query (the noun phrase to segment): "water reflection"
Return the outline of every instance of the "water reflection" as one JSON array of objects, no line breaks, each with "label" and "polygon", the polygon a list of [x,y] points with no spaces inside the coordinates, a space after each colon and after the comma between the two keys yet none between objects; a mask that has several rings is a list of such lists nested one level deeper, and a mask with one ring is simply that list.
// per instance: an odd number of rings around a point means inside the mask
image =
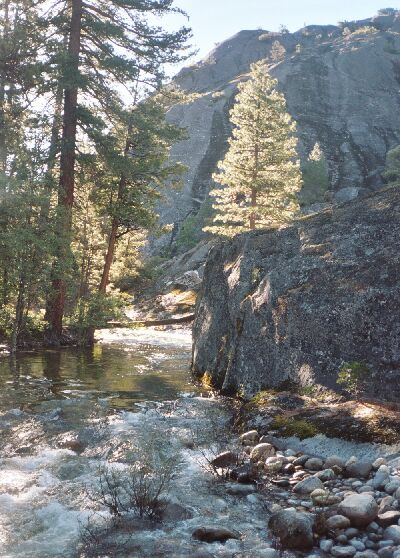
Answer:
[{"label": "water reflection", "polygon": [[182,392],[193,391],[194,387],[190,384],[188,372],[190,353],[188,347],[163,347],[155,353],[154,347],[146,344],[137,344],[127,350],[124,346],[112,345],[98,345],[89,350],[65,349],[23,353],[11,358],[0,359],[0,407],[3,411],[12,407],[26,408],[49,399],[70,399],[84,397],[109,400],[113,407],[131,408],[136,402],[150,400],[166,400],[175,398]]}]

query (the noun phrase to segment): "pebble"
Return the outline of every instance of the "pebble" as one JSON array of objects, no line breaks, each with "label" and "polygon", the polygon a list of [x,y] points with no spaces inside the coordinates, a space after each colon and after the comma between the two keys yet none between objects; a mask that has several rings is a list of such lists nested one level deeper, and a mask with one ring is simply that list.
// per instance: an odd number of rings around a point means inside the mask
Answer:
[{"label": "pebble", "polygon": [[364,551],[365,549],[366,548],[364,543],[357,539],[351,539],[349,542],[351,545],[355,547],[357,551]]},{"label": "pebble", "polygon": [[317,471],[321,470],[323,468],[324,464],[322,460],[318,458],[309,458],[305,463],[305,468],[310,470]]},{"label": "pebble", "polygon": [[322,539],[320,542],[320,548],[323,552],[330,553],[331,550],[333,546],[333,542],[332,540]]}]

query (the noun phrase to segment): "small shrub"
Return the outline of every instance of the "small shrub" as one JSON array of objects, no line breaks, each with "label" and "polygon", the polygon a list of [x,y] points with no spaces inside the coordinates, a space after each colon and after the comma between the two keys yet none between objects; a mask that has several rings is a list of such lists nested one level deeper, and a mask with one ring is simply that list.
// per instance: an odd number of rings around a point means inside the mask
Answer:
[{"label": "small shrub", "polygon": [[375,27],[371,26],[363,26],[353,31],[352,34],[353,36],[360,35],[373,34],[377,32],[377,30]]},{"label": "small shrub", "polygon": [[313,424],[302,419],[295,419],[291,417],[286,417],[281,415],[275,417],[271,425],[271,428],[279,430],[281,435],[287,437],[295,436],[302,440],[302,439],[309,438],[316,436],[319,432],[318,428]]},{"label": "small shrub", "polygon": [[361,391],[370,375],[370,370],[366,363],[363,362],[353,361],[354,362],[344,363],[340,369],[337,378],[337,384],[344,386],[344,388],[352,394],[357,394]]}]

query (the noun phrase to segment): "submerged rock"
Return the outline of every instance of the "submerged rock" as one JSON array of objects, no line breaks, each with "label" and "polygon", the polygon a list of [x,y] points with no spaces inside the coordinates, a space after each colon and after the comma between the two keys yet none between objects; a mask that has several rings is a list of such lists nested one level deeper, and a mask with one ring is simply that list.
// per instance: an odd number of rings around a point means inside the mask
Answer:
[{"label": "submerged rock", "polygon": [[224,542],[230,539],[240,539],[241,535],[238,531],[230,530],[226,528],[220,527],[205,526],[197,529],[192,533],[192,537],[203,542],[211,543],[216,542]]}]

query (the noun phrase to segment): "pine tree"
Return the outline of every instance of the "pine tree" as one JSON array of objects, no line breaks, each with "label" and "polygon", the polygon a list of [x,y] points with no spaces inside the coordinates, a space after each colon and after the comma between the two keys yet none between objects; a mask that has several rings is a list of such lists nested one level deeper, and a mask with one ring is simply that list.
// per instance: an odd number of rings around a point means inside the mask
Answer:
[{"label": "pine tree", "polygon": [[284,96],[277,91],[277,81],[270,76],[266,66],[262,61],[251,66],[250,80],[240,84],[236,102],[231,112],[231,121],[234,127],[226,156],[218,165],[219,172],[214,175],[214,180],[222,186],[213,190],[210,194],[215,200],[213,206],[216,213],[213,225],[204,230],[217,234],[232,236],[247,230],[285,224],[299,211],[296,195],[301,186],[300,166],[296,152],[295,124],[287,112]]},{"label": "pine tree", "polygon": [[310,154],[303,168],[303,186],[299,196],[300,203],[305,206],[324,201],[326,192],[328,191],[330,184],[328,170],[328,165],[324,154],[319,143],[317,142]]}]

